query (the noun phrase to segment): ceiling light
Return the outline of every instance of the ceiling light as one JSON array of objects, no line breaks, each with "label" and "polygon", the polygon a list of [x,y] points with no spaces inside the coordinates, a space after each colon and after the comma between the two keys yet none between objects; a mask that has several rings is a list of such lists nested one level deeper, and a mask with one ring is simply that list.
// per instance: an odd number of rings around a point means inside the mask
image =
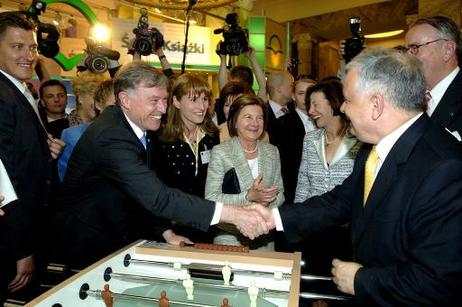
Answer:
[{"label": "ceiling light", "polygon": [[400,34],[404,32],[404,30],[395,30],[397,31],[392,31],[379,33],[373,34],[365,35],[366,38],[383,38],[395,36]]},{"label": "ceiling light", "polygon": [[156,8],[154,8],[154,11],[157,13],[161,14],[162,12],[160,9]]},{"label": "ceiling light", "polygon": [[110,31],[108,27],[102,24],[96,24],[91,30],[91,36],[97,41],[101,42],[105,42],[109,41],[110,35]]}]

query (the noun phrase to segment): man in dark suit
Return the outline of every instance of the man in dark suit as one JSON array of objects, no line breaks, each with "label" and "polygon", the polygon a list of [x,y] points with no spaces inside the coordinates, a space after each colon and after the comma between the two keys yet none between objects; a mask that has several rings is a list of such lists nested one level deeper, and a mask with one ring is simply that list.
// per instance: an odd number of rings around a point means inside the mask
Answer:
[{"label": "man in dark suit", "polygon": [[[263,221],[257,212],[233,206],[224,206],[191,195],[185,194],[164,184],[147,165],[146,149],[149,145],[145,140],[146,131],[154,131],[159,128],[162,115],[166,112],[168,94],[167,90],[168,78],[148,65],[141,62],[135,62],[125,66],[118,72],[114,81],[114,90],[116,105],[107,108],[84,133],[72,153],[64,179],[62,195],[56,219],[59,236],[58,252],[65,263],[77,268],[81,268],[116,250],[126,244],[146,234],[132,231],[131,226],[142,223],[135,218],[140,210],[164,218],[207,231],[210,225],[220,221],[236,224],[245,235],[254,231],[247,221]],[[268,231],[265,226],[259,226],[256,230],[262,233]]]},{"label": "man in dark suit", "polygon": [[458,57],[462,56],[462,44],[459,26],[450,18],[441,16],[430,17],[418,19],[410,28],[405,37],[405,43],[408,49],[408,52],[421,60],[423,64],[426,78],[427,88],[431,96],[428,104],[427,113],[431,119],[440,124],[447,129],[460,140],[460,136],[462,136],[462,72],[458,66],[459,64]]},{"label": "man in dark suit", "polygon": [[292,99],[293,84],[294,80],[292,75],[290,73],[283,71],[285,72],[274,72],[270,74],[267,83],[267,90],[269,97],[267,111],[268,109],[268,121],[266,129],[269,136],[270,144],[277,145],[281,136],[281,118],[289,112],[288,106]]},{"label": "man in dark suit", "polygon": [[47,137],[46,132],[42,126],[32,106],[34,102],[32,96],[28,91],[25,82],[32,78],[38,57],[34,26],[20,14],[11,12],[0,13],[0,157],[11,180],[18,199],[3,207],[5,214],[0,220],[0,291],[0,303],[7,287],[11,291],[15,291],[23,287],[30,281],[34,267],[33,254],[36,246],[37,225],[40,213],[46,203],[50,172],[51,158],[60,153],[60,142]]},{"label": "man in dark suit", "polygon": [[348,64],[344,85],[345,101],[341,109],[351,119],[351,129],[358,139],[366,143],[358,155],[353,172],[342,184],[326,194],[308,199],[305,203],[291,205],[272,211],[259,206],[261,213],[266,212],[267,226],[283,230],[288,239],[296,241],[330,227],[350,222],[354,262],[345,262],[334,258],[332,272],[336,285],[342,291],[354,295],[358,303],[367,306],[377,305],[386,306],[460,305],[461,299],[459,292],[462,287],[462,170],[462,149],[460,144],[440,126],[430,120],[424,112],[425,80],[421,63],[412,56],[389,49],[370,49],[363,52]]}]

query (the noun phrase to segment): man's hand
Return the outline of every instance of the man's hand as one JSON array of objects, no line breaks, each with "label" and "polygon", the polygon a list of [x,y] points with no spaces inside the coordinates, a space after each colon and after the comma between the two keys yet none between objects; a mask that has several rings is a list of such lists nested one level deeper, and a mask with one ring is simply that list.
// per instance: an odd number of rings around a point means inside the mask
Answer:
[{"label": "man's hand", "polygon": [[269,232],[266,222],[259,213],[259,212],[249,206],[241,207],[229,205],[225,205],[223,208],[220,220],[220,222],[234,224],[237,228],[244,236],[248,237],[252,240],[261,235]]},{"label": "man's hand", "polygon": [[169,229],[165,231],[162,234],[163,237],[166,242],[172,245],[180,245],[180,241],[181,243],[182,241],[188,244],[192,244],[195,242],[193,242],[188,238],[177,234],[172,231],[174,230]]},{"label": "man's hand", "polygon": [[359,263],[351,262],[345,262],[335,258],[332,262],[333,267],[331,271],[333,276],[333,280],[339,290],[345,293],[353,295],[355,294],[354,285],[354,280],[356,272],[363,266]]},{"label": "man's hand", "polygon": [[254,50],[250,45],[247,52],[245,52],[246,57],[250,59],[255,58],[255,52]]},{"label": "man's hand", "polygon": [[47,140],[50,152],[53,159],[57,159],[63,151],[66,145],[62,140],[55,138],[49,137],[48,140]]},{"label": "man's hand", "polygon": [[21,259],[16,262],[16,275],[14,279],[9,283],[8,288],[12,293],[22,288],[29,283],[32,277],[34,269],[34,263],[33,256],[31,255]]},{"label": "man's hand", "polygon": [[276,227],[273,214],[273,210],[269,208],[259,205],[252,205],[247,208],[249,208],[255,210],[262,216],[265,221],[268,228],[270,230],[274,229]]}]

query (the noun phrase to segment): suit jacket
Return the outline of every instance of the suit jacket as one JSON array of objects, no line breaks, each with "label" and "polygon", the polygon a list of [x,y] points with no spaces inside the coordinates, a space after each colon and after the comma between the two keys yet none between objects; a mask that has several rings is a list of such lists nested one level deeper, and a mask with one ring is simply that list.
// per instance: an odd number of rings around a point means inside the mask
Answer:
[{"label": "suit jacket", "polygon": [[205,185],[211,150],[217,144],[219,144],[219,136],[215,136],[205,135],[200,141],[198,145],[199,156],[197,161],[198,167],[198,171],[196,176],[196,158],[189,144],[185,141],[167,142],[163,142],[157,138],[153,142],[153,146],[151,146],[151,151],[154,161],[155,168],[160,179],[169,186],[179,189],[186,193],[196,195],[200,197],[204,197]]},{"label": "suit jacket", "polygon": [[266,127],[266,131],[268,134],[270,143],[276,146],[278,145],[281,137],[281,132],[282,118],[283,118],[289,114],[291,113],[289,113],[278,118],[276,118],[276,116],[273,111],[269,103],[267,105],[267,109],[268,119]]},{"label": "suit jacket", "polygon": [[277,145],[281,158],[281,170],[284,186],[284,194],[286,202],[293,202],[294,200],[297,183],[298,175],[302,154],[303,146],[303,142],[305,135],[305,127],[297,112],[294,110],[281,118],[281,135],[283,136],[280,140]]},{"label": "suit jacket", "polygon": [[351,174],[356,156],[362,144],[355,137],[350,134],[344,135],[330,164],[327,163],[325,152],[325,129],[317,129],[306,134],[303,146],[303,154],[298,177],[295,198],[295,202],[301,202],[313,196],[322,194],[331,190],[336,186],[340,184]]},{"label": "suit jacket", "polygon": [[0,256],[3,248],[10,260],[16,261],[32,254],[34,250],[36,241],[34,237],[38,230],[34,224],[38,222],[40,213],[47,201],[49,180],[51,175],[51,157],[47,143],[47,135],[40,123],[36,114],[26,98],[10,80],[0,73],[0,158],[3,162],[17,195],[19,199],[2,208],[6,212],[5,216],[0,218]]},{"label": "suit jacket", "polygon": [[356,273],[354,283],[356,298],[359,303],[369,306],[374,305],[393,306],[454,305],[461,301],[459,292],[462,287],[462,184],[462,149],[460,144],[443,129],[432,122],[425,113],[405,131],[395,144],[384,161],[374,183],[365,207],[363,206],[364,182],[364,167],[371,146],[365,145],[359,153],[352,173],[340,186],[321,196],[313,197],[302,203],[280,209],[285,233],[288,238],[296,240],[327,227],[338,225],[351,221],[351,236],[354,260],[365,266]]},{"label": "suit jacket", "polygon": [[462,135],[462,68],[458,73],[445,92],[436,109],[432,114],[431,119],[440,124],[452,132],[457,131],[461,137]]},{"label": "suit jacket", "polygon": [[[57,226],[61,234],[60,246],[62,259],[72,266],[82,267],[113,251],[143,234],[144,229],[136,231],[143,222],[150,222],[148,211],[157,216],[182,223],[206,231],[209,227],[215,208],[214,203],[183,193],[164,184],[148,166],[146,151],[125,117],[120,107],[113,106],[106,109],[83,134],[72,153],[64,180],[60,209],[56,217]],[[145,216],[148,221],[140,221]]]}]

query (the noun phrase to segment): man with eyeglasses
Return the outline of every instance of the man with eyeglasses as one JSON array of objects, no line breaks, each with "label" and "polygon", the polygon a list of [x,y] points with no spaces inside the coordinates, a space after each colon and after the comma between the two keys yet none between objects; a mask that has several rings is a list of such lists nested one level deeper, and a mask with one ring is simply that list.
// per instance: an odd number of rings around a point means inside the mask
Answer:
[{"label": "man with eyeglasses", "polygon": [[454,135],[460,142],[462,133],[462,73],[458,66],[458,58],[462,53],[462,44],[460,30],[457,24],[449,18],[441,16],[430,17],[418,19],[410,28],[405,37],[405,44],[408,52],[418,58],[422,61],[425,73],[427,88],[430,94],[427,109],[427,113],[435,122],[439,123]]}]

